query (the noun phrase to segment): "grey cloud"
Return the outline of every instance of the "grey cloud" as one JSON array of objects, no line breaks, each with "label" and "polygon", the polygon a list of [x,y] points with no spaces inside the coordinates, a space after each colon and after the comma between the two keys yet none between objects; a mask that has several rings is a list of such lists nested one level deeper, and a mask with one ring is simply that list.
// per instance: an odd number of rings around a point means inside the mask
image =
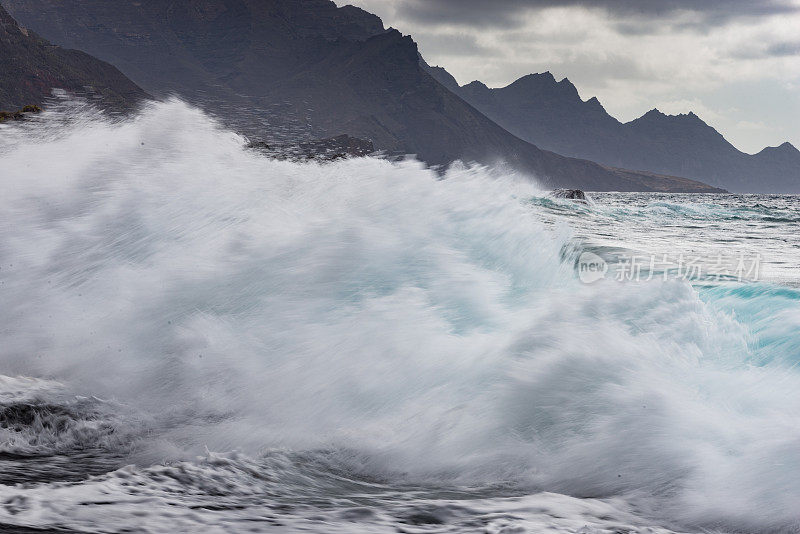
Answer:
[{"label": "grey cloud", "polygon": [[793,56],[800,55],[800,41],[796,41],[792,42],[782,42],[773,44],[768,47],[766,51],[766,55],[774,57]]},{"label": "grey cloud", "polygon": [[495,26],[518,27],[525,22],[518,17],[519,13],[529,10],[532,6],[530,2],[523,0],[482,1],[478,0],[400,0],[397,9],[399,15],[421,24],[438,25],[444,23],[472,26],[488,25]]},{"label": "grey cloud", "polygon": [[783,57],[800,56],[800,41],[782,41],[756,47],[743,47],[733,51],[730,56],[735,59],[754,60],[775,57]]},{"label": "grey cloud", "polygon": [[471,26],[495,26],[518,27],[524,23],[522,15],[533,10],[549,7],[575,6],[604,9],[615,15],[637,18],[669,15],[682,9],[698,13],[698,26],[721,24],[733,18],[744,17],[758,17],[800,11],[800,6],[791,0],[492,0],[399,0],[396,5],[399,15],[421,24],[459,24]]},{"label": "grey cloud", "polygon": [[[566,77],[578,87],[583,99],[596,95],[592,92],[585,93],[582,88],[591,87],[595,90],[606,87],[613,82],[652,82],[656,77],[655,73],[628,57],[614,54],[607,54],[600,58],[590,54],[572,54],[543,61],[537,59],[538,51],[534,47],[523,56],[506,58],[502,61],[493,62],[484,69],[479,79],[491,87],[503,87],[526,73],[551,71],[558,80]],[[452,64],[454,58],[448,57],[446,63]],[[475,78],[467,77],[460,81],[465,82]]]},{"label": "grey cloud", "polygon": [[596,86],[602,86],[610,80],[652,80],[655,74],[628,57],[616,55],[608,55],[602,59],[586,54],[581,54],[563,60],[550,62],[551,68],[558,72],[575,73],[571,81],[578,83],[591,83]]},{"label": "grey cloud", "polygon": [[484,46],[479,43],[474,35],[468,34],[455,34],[415,32],[414,37],[417,42],[419,42],[423,49],[435,49],[437,53],[452,56],[496,56],[502,53],[499,50]]},{"label": "grey cloud", "polygon": [[613,24],[614,27],[619,34],[634,37],[644,35],[649,35],[666,32],[669,28],[663,24],[651,21],[637,20],[638,21],[627,20]]}]

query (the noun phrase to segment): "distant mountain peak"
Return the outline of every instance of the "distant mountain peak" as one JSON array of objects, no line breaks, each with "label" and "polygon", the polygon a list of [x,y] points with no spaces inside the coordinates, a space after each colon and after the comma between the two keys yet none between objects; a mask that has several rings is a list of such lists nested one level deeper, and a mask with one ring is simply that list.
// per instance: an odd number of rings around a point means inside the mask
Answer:
[{"label": "distant mountain peak", "polygon": [[644,118],[651,119],[657,118],[660,119],[668,116],[662,112],[657,108],[653,108],[647,112],[638,119],[636,120],[646,119]]},{"label": "distant mountain peak", "polygon": [[560,81],[556,84],[564,91],[569,94],[570,97],[579,98],[579,94],[577,88],[569,79],[565,77]]},{"label": "distant mountain peak", "polygon": [[599,111],[606,112],[605,108],[596,96],[594,96],[585,101],[585,104],[588,108]]},{"label": "distant mountain peak", "polygon": [[566,101],[572,101],[576,104],[582,103],[577,89],[573,83],[566,77],[558,82],[550,71],[526,75],[500,90],[502,91],[524,93],[546,98],[550,100],[555,99]]},{"label": "distant mountain peak", "polygon": [[548,79],[554,82],[556,81],[554,75],[549,71],[545,71],[540,73],[530,73],[526,75],[521,77],[520,80],[527,79]]},{"label": "distant mountain peak", "polygon": [[473,88],[488,89],[488,86],[487,86],[482,82],[478,80],[475,80],[464,86],[465,88],[470,87],[468,88]]},{"label": "distant mountain peak", "polygon": [[689,111],[688,113],[676,115],[679,117],[687,121],[688,122],[692,122],[699,123],[703,125],[707,125],[708,124],[704,121],[696,114],[692,111]]},{"label": "distant mountain peak", "polygon": [[535,86],[539,87],[547,85],[555,86],[558,83],[552,73],[546,71],[542,73],[533,73],[523,76],[510,84],[508,87],[517,86]]},{"label": "distant mountain peak", "polygon": [[795,157],[800,155],[800,151],[793,145],[787,141],[778,146],[773,147],[771,146],[765,147],[759,154],[765,155],[766,154],[772,154],[777,155],[777,154]]},{"label": "distant mountain peak", "polygon": [[[362,20],[372,24],[381,31],[384,27],[382,19],[376,15],[369,12],[359,7],[351,5],[345,5],[338,8],[339,12],[354,18],[358,17]],[[389,29],[393,28],[385,28]]]},{"label": "distant mountain peak", "polygon": [[637,119],[633,121],[634,123],[647,122],[661,122],[659,123],[669,122],[675,124],[680,124],[700,126],[711,127],[692,111],[686,113],[674,114],[665,114],[657,108],[654,108],[649,111]]}]

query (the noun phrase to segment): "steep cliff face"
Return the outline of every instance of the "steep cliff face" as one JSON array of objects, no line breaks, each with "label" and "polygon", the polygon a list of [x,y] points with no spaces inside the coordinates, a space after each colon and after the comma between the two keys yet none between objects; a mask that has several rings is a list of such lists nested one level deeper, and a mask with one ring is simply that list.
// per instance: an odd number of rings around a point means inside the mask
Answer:
[{"label": "steep cliff face", "polygon": [[457,159],[490,163],[501,161],[525,172],[529,172],[550,185],[572,184],[585,189],[644,190],[711,190],[706,186],[692,181],[632,172],[622,172],[588,161],[569,158],[545,151],[510,134],[435,80],[420,66],[417,46],[411,38],[391,29],[362,41],[326,43],[324,60],[312,61],[268,90],[259,100],[261,107],[270,102],[284,102],[291,106],[291,113],[296,116],[304,112],[309,119],[309,131],[316,137],[331,136],[342,130],[373,141],[378,149],[415,154],[430,164],[446,164]]},{"label": "steep cliff face", "polygon": [[379,18],[355,7],[337,8],[333,2],[326,0],[189,0],[178,2],[135,2],[119,0],[5,0],[6,6],[15,17],[59,45],[84,50],[114,64],[150,92],[162,96],[175,92],[201,99],[234,98],[259,92],[262,84],[268,84],[300,67],[305,58],[314,56],[322,41],[365,39],[384,30]]},{"label": "steep cliff face", "polygon": [[40,104],[51,95],[54,88],[77,93],[89,93],[101,97],[104,105],[117,108],[129,108],[148,95],[114,67],[87,54],[76,50],[67,50],[54,46],[31,31],[23,27],[0,5],[0,110],[14,110],[30,104]]},{"label": "steep cliff face", "polygon": [[789,150],[777,151],[770,148],[754,157],[739,151],[718,132],[693,113],[671,116],[654,109],[634,121],[622,123],[607,113],[596,97],[583,101],[573,83],[566,79],[558,81],[549,72],[525,76],[506,87],[490,88],[478,81],[461,86],[442,67],[429,67],[423,63],[428,72],[455,93],[510,132],[540,147],[569,156],[589,159],[612,166],[646,170],[655,173],[684,176],[736,191],[749,192],[800,192],[800,156]]},{"label": "steep cliff face", "polygon": [[514,136],[435,80],[420,64],[415,41],[394,30],[385,30],[379,18],[355,7],[338,7],[328,0],[189,0],[185,2],[133,2],[118,0],[73,0],[66,5],[56,0],[4,0],[17,16],[55,41],[69,46],[78,42],[88,50],[112,62],[155,95],[175,93],[218,114],[239,130],[270,143],[329,137],[344,133],[371,140],[378,150],[416,154],[429,164],[447,164],[457,159],[487,163],[503,161],[551,185],[562,185],[586,189],[651,190],[674,189],[709,190],[704,184],[621,172],[588,161],[566,158],[540,149]]}]

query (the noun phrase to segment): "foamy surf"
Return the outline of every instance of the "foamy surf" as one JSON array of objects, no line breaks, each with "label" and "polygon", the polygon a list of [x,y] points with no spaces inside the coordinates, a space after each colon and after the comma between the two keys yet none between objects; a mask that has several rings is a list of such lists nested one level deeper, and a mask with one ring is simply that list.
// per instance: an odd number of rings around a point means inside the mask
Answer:
[{"label": "foamy surf", "polygon": [[[582,241],[608,239],[624,245],[624,232],[609,237],[614,219],[657,234],[668,206],[648,201],[632,215],[601,200],[572,209],[567,201],[550,203],[532,181],[471,166],[455,166],[442,177],[416,162],[360,158],[328,164],[278,162],[243,148],[246,141],[180,101],[152,104],[135,117],[117,122],[89,112],[53,111],[28,124],[0,132],[3,176],[0,182],[0,320],[3,327],[1,405],[34,407],[3,428],[0,449],[17,469],[36,459],[80,457],[88,478],[63,477],[57,460],[33,485],[0,485],[0,524],[93,531],[258,530],[504,532],[550,528],[557,532],[664,532],[668,530],[797,531],[800,494],[800,373],[794,368],[800,356],[800,300],[794,290],[769,283],[693,285],[683,280],[581,283],[573,266]],[[694,220],[713,208],[691,205],[681,211]],[[608,221],[594,235],[585,221]]]}]

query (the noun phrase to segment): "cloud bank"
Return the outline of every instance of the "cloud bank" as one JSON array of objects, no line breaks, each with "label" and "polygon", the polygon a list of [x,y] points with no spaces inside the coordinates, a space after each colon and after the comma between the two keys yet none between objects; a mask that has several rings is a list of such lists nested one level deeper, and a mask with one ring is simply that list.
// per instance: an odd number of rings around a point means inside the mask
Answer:
[{"label": "cloud bank", "polygon": [[530,12],[546,8],[577,7],[604,11],[616,16],[648,18],[659,16],[668,16],[677,12],[693,12],[698,18],[698,25],[717,25],[734,18],[771,16],[777,14],[797,13],[800,7],[790,0],[596,0],[400,0],[395,2],[399,15],[421,24],[463,24],[476,26],[495,25],[513,26],[521,24],[522,18]]}]

